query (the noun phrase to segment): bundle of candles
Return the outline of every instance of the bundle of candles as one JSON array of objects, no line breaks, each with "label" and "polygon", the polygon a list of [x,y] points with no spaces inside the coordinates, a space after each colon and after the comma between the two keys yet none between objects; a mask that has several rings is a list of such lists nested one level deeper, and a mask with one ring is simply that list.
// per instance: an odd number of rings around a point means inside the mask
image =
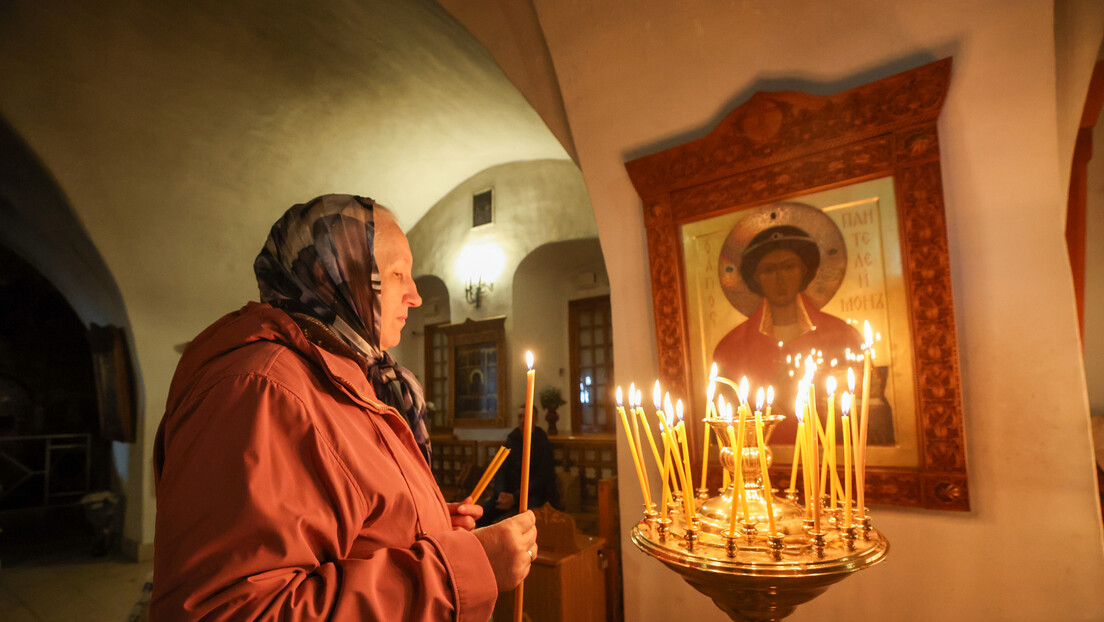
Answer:
[{"label": "bundle of candles", "polygon": [[[769,435],[784,416],[772,412],[774,387],[758,388],[753,411],[746,377],[738,384],[719,375],[714,364],[708,383],[699,486],[695,490],[687,441],[683,402],[663,393],[657,380],[653,391],[654,419],[647,416],[637,387],[630,385],[626,409],[622,388],[617,388],[617,406],[645,503],[644,523],[662,542],[679,530],[691,552],[698,543],[723,547],[732,558],[740,547],[758,547],[765,540],[758,536],[764,531],[771,555],[779,560],[783,550],[811,550],[823,558],[826,528],[843,549],[853,551],[858,533],[869,541],[871,527],[865,504],[865,471],[873,336],[866,322],[861,399],[855,400],[855,370],[847,369],[847,390],[837,394],[837,379],[829,373],[823,382],[828,411],[822,421],[818,406],[816,357],[804,357],[804,377],[800,380],[794,403],[797,426],[790,480],[784,498],[775,498],[771,485]],[[717,438],[725,482],[719,496],[711,498],[707,483],[709,450],[712,436]],[[661,475],[662,490],[658,508],[653,501],[644,438]],[[726,400],[719,388],[730,389],[736,400]],[[837,400],[839,408],[841,434],[837,435]],[[653,437],[653,420],[663,445]],[[801,489],[797,489],[799,467],[803,478]],[[798,492],[804,492],[804,504],[798,504]]]}]

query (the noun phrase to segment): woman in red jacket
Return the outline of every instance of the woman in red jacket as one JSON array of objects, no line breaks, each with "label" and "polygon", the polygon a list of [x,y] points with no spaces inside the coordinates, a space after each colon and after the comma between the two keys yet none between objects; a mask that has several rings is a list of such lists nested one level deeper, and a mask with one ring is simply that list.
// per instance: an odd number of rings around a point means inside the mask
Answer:
[{"label": "woman in red jacket", "polygon": [[470,502],[446,505],[429,469],[424,400],[414,377],[385,352],[399,342],[409,307],[419,306],[408,242],[391,214],[368,199],[346,195],[327,195],[291,208],[274,226],[255,266],[263,303],[251,303],[217,321],[188,345],[175,373],[154,450],[158,508],[155,538],[155,576],[151,615],[153,620],[466,620],[486,622],[499,592],[512,589],[523,579],[536,552],[534,518],[530,512],[492,526],[471,531],[482,509]]}]

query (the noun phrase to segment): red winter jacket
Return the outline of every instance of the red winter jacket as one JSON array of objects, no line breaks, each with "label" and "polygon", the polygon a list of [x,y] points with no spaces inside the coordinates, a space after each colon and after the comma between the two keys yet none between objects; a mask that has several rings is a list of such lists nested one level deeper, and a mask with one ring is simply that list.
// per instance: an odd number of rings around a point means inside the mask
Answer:
[{"label": "red winter jacket", "polygon": [[445,502],[402,416],[378,400],[358,363],[312,344],[290,316],[267,305],[252,303],[214,323],[187,347],[175,374],[154,449],[157,502],[152,620],[466,620],[484,622],[489,619],[498,593],[488,558],[473,533],[453,529]]}]

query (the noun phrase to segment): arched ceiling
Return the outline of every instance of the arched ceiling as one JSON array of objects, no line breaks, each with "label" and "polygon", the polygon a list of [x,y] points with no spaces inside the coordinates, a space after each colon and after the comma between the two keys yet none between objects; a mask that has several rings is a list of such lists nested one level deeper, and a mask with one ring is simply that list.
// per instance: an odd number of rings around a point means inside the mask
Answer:
[{"label": "arched ceiling", "polygon": [[[308,3],[201,0],[184,3],[108,0],[91,3],[78,1],[16,2],[0,6],[0,72],[7,86],[0,98],[0,111],[50,165],[79,157],[98,159],[97,172],[120,176],[158,170],[166,192],[186,192],[197,184],[216,184],[230,191],[248,193],[283,180],[271,179],[274,170],[288,176],[299,200],[327,191],[363,192],[396,207],[404,228],[410,228],[433,203],[459,182],[488,167],[511,161],[569,156],[479,43],[435,3],[424,0],[318,0]],[[112,201],[103,217],[125,217],[138,206]],[[69,166],[59,166],[62,186],[78,201],[77,182],[65,179]],[[73,142],[94,141],[95,148],[65,155]],[[196,206],[200,213],[230,206]]]}]

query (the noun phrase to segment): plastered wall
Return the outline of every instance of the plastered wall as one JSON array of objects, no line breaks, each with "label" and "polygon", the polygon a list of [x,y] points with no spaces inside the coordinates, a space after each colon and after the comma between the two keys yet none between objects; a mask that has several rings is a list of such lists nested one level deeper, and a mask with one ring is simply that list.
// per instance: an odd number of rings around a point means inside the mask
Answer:
[{"label": "plastered wall", "polygon": [[[509,390],[506,428],[456,429],[457,437],[486,440],[501,439],[514,424],[516,405],[524,401],[524,351],[532,349],[537,361],[537,390],[548,384],[558,384],[567,396],[567,300],[609,293],[593,212],[578,167],[570,160],[541,160],[500,165],[486,170],[461,183],[437,203],[407,234],[415,261],[415,275],[432,275],[442,280],[448,292],[447,300],[436,294],[433,303],[448,306],[447,314],[438,308],[437,315],[455,323],[505,315],[506,321]],[[466,244],[498,244],[505,258],[503,269],[492,290],[484,295],[478,310],[464,298],[465,283],[457,271],[457,260]],[[495,195],[495,224],[472,228],[472,195],[493,187]],[[409,362],[412,370],[424,379],[424,360],[418,349],[425,343],[414,334],[396,349],[399,362]],[[581,289],[575,286],[576,274],[595,273],[598,287]]]},{"label": "plastered wall", "polygon": [[[624,170],[624,161],[703,135],[729,110],[760,89],[831,93],[951,55],[954,59],[952,82],[939,127],[963,385],[972,510],[962,514],[878,507],[874,519],[893,544],[887,563],[854,576],[798,610],[793,620],[1098,620],[1104,618],[1104,554],[1088,430],[1088,408],[1063,231],[1070,140],[1059,132],[1083,101],[1084,58],[1091,62],[1100,44],[1100,3],[1061,2],[1061,56],[1056,50],[1055,3],[1038,1],[887,3],[870,0],[826,3],[795,2],[569,3],[535,0],[596,216],[610,277],[619,381],[656,375],[655,350],[651,313],[640,202]],[[628,620],[726,619],[719,609],[624,540],[625,613]],[[633,486],[620,486],[624,535],[641,501]],[[1046,538],[1025,537],[1025,515],[1043,512]],[[621,473],[632,473],[627,451],[620,451]]]}]

